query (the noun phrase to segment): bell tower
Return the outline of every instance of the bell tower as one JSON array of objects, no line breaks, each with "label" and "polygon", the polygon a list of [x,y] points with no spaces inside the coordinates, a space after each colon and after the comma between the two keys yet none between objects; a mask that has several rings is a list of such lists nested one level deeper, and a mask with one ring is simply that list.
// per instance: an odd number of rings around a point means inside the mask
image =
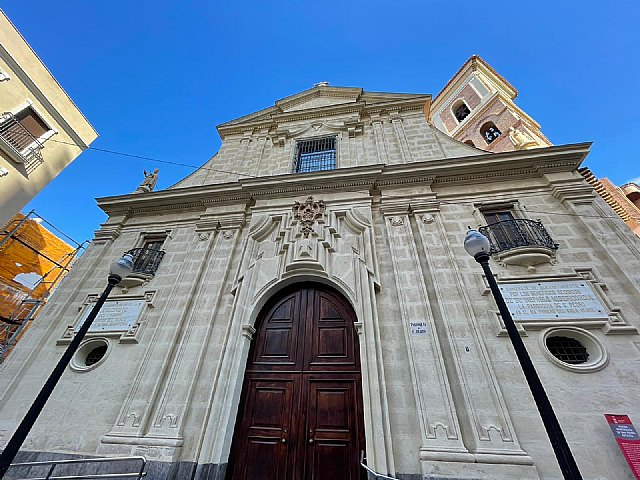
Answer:
[{"label": "bell tower", "polygon": [[435,127],[457,140],[478,148],[494,153],[544,147],[552,145],[542,132],[539,124],[514,103],[519,92],[478,55],[472,55],[433,100],[429,120]]}]

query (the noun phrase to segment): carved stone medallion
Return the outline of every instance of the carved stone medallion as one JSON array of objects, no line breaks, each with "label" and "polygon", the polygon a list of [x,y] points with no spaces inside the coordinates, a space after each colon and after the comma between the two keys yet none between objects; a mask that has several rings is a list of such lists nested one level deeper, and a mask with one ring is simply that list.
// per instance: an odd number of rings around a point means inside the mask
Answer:
[{"label": "carved stone medallion", "polygon": [[314,201],[312,196],[309,196],[305,202],[301,204],[300,202],[295,202],[292,210],[294,219],[300,222],[303,235],[306,239],[312,231],[315,221],[321,218],[325,211],[326,207],[323,200]]},{"label": "carved stone medallion", "polygon": [[402,217],[396,216],[394,216],[389,218],[389,221],[392,226],[400,226],[404,225],[404,220]]}]

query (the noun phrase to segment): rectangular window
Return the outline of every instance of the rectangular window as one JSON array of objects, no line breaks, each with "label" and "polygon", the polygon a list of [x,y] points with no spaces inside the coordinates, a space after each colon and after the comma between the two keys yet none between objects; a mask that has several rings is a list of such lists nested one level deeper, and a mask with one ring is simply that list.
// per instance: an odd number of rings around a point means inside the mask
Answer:
[{"label": "rectangular window", "polygon": [[26,173],[30,173],[43,163],[42,151],[44,142],[57,132],[39,114],[29,101],[22,105],[10,112],[0,113],[0,148],[5,151],[14,162],[24,165]]},{"label": "rectangular window", "polygon": [[322,138],[298,141],[296,145],[296,153],[294,169],[294,173],[300,173],[327,170],[331,170],[336,168],[336,137],[326,137]]},{"label": "rectangular window", "polygon": [[514,220],[514,217],[511,211],[505,210],[498,211],[482,211],[492,234],[500,250],[507,249],[516,244],[518,239],[522,236],[519,226]]},{"label": "rectangular window", "polygon": [[166,238],[166,235],[162,234],[152,234],[150,235],[146,235],[142,240],[141,247],[130,250],[129,253],[133,254],[134,260],[133,273],[141,273],[149,275],[154,275],[165,253],[162,248]]},{"label": "rectangular window", "polygon": [[487,222],[487,224],[491,224],[503,221],[511,220],[515,219],[510,211],[495,211],[493,212],[482,212]]},{"label": "rectangular window", "polygon": [[149,240],[144,243],[144,247],[142,248],[153,250],[157,250],[155,251],[161,250],[163,243],[164,243],[164,239],[156,239],[152,240]]},{"label": "rectangular window", "polygon": [[32,147],[34,142],[40,142],[42,137],[44,137],[51,129],[31,107],[27,107],[15,114],[7,113],[4,114],[0,126],[0,134],[6,142],[13,146],[17,151],[21,152],[27,148]]}]

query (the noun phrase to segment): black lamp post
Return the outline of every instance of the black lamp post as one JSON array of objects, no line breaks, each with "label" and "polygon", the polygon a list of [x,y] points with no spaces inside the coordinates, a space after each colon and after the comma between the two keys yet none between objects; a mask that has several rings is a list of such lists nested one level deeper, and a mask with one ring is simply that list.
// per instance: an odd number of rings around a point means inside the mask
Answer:
[{"label": "black lamp post", "polygon": [[541,417],[565,480],[583,480],[546,393],[510,313],[491,270],[489,264],[490,241],[486,236],[470,228],[464,241],[464,248],[482,267],[515,351]]},{"label": "black lamp post", "polygon": [[114,286],[133,270],[133,258],[131,254],[126,254],[111,264],[108,284],[88,316],[76,334],[44,385],[17,429],[5,447],[0,457],[0,479],[3,478],[46,403],[73,356]]}]

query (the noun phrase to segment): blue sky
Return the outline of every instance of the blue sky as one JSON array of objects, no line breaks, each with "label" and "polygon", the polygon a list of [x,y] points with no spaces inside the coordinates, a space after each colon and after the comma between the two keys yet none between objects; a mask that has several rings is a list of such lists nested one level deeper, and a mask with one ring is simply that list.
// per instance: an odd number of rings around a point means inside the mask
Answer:
[{"label": "blue sky", "polygon": [[[274,101],[326,80],[337,86],[356,86],[372,91],[427,93],[435,95],[471,54],[479,54],[519,90],[518,104],[542,125],[543,131],[554,144],[590,141],[595,143],[585,165],[618,184],[640,177],[640,165],[636,148],[640,127],[640,110],[634,98],[640,70],[640,4],[637,0],[596,3],[580,1],[496,2],[424,1],[292,1],[266,2],[162,0],[110,1],[65,0],[61,2],[38,0],[0,1],[0,5],[100,134],[92,146],[199,167],[218,150],[220,142],[215,125],[271,105]],[[93,198],[132,192],[143,179],[143,170],[160,169],[157,189],[168,188],[194,169],[87,150],[23,210],[33,209],[77,241],[87,240],[106,218]]]}]

